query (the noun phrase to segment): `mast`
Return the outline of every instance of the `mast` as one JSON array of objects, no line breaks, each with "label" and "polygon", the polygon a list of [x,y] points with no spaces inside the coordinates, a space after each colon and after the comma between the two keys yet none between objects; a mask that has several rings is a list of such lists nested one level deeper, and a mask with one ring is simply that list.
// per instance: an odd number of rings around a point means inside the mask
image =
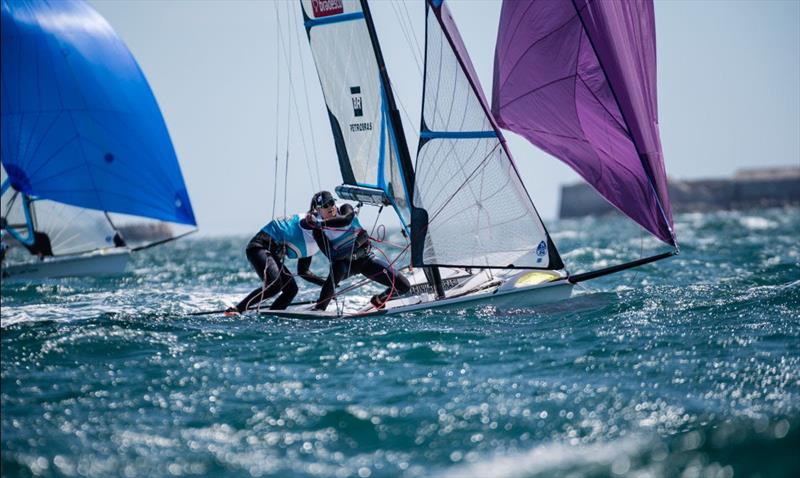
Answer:
[{"label": "mast", "polygon": [[[414,174],[413,165],[403,128],[401,118],[397,108],[388,74],[367,0],[360,0],[370,38],[379,68],[381,82],[388,105],[389,121],[397,146],[397,151],[402,169],[404,182],[406,187],[410,209],[413,210],[414,182]],[[426,267],[426,276],[432,284],[438,298],[444,298],[444,291],[438,267]]]}]

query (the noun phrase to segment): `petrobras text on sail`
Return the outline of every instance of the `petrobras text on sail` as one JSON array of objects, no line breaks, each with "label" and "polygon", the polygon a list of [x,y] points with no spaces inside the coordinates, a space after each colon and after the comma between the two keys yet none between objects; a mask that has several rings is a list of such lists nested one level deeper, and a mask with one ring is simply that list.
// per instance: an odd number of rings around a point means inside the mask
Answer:
[{"label": "petrobras text on sail", "polygon": [[327,16],[343,13],[343,0],[311,0],[312,7],[314,16],[317,18]]},{"label": "petrobras text on sail", "polygon": [[363,123],[359,123],[349,124],[351,132],[371,131],[373,128],[373,124],[370,122],[367,122]]}]

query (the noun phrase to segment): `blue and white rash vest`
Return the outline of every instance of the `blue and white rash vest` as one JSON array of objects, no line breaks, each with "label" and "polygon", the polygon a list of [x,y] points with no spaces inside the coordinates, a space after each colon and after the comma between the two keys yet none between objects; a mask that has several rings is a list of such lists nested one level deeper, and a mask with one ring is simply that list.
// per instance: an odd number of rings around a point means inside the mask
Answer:
[{"label": "blue and white rash vest", "polygon": [[352,222],[347,226],[336,228],[329,227],[324,229],[324,233],[331,247],[329,258],[332,260],[336,260],[350,257],[353,252],[354,246],[354,242],[358,236],[358,232],[363,229],[359,221],[358,217],[354,216]]},{"label": "blue and white rash vest", "polygon": [[302,227],[300,223],[303,217],[297,214],[287,217],[276,218],[264,226],[261,230],[276,241],[285,245],[288,259],[295,259],[313,256],[319,249],[317,244],[313,236],[313,231]]}]

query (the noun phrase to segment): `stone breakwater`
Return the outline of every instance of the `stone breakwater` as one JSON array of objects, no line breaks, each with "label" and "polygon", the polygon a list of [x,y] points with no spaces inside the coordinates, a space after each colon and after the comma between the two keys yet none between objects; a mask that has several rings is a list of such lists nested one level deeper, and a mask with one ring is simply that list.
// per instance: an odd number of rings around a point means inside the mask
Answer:
[{"label": "stone breakwater", "polygon": [[[800,168],[760,169],[740,170],[731,178],[688,180],[670,180],[669,185],[670,199],[674,212],[708,212],[722,210],[740,210],[756,208],[794,206],[800,205]],[[604,200],[592,187],[585,183],[562,185],[559,213],[559,218],[572,218],[593,215],[604,215],[614,211],[614,207]]]}]

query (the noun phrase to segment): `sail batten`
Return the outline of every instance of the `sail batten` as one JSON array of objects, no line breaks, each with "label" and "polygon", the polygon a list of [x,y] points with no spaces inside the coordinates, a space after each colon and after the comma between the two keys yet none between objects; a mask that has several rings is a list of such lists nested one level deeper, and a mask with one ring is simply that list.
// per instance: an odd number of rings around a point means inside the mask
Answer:
[{"label": "sail batten", "polygon": [[470,138],[496,138],[497,134],[494,130],[484,131],[432,131],[427,129],[420,132],[420,138],[424,139],[439,138],[461,138],[465,139]]},{"label": "sail batten", "polygon": [[520,134],[536,146],[568,164],[612,204],[662,241],[675,246],[665,170],[658,130],[656,91],[656,60],[654,14],[652,0],[575,0],[552,2],[520,2],[504,0],[496,45],[492,111],[500,126]]},{"label": "sail batten", "polygon": [[306,29],[310,29],[312,27],[322,25],[351,21],[364,19],[364,12],[352,12],[352,13],[336,15],[314,19],[309,19],[304,22]]}]

